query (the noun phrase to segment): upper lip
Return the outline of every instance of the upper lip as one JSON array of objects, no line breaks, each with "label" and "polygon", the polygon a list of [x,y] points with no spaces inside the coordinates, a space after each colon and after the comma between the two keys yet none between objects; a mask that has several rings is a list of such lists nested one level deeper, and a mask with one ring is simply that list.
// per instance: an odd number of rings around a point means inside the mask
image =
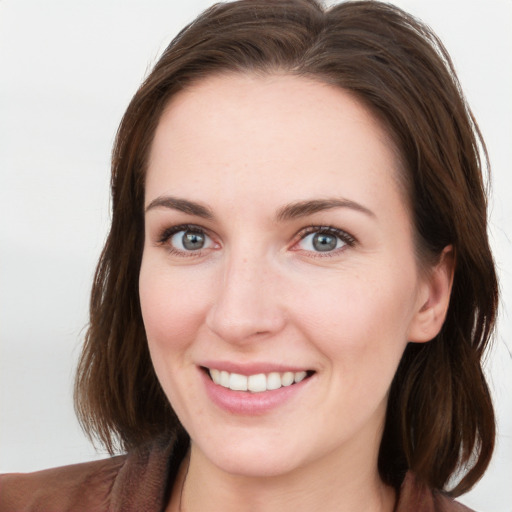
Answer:
[{"label": "upper lip", "polygon": [[282,373],[287,372],[293,372],[308,371],[312,369],[302,366],[281,364],[277,363],[263,362],[239,363],[227,361],[204,361],[199,364],[199,366],[211,369],[216,369],[222,371],[226,371],[230,373],[234,373],[247,376],[259,374],[266,374],[274,372]]}]

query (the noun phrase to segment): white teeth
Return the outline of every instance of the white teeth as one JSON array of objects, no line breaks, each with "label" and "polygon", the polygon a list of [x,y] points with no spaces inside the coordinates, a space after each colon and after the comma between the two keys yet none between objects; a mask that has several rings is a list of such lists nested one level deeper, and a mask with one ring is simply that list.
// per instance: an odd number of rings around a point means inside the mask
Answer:
[{"label": "white teeth", "polygon": [[210,372],[211,377],[215,384],[220,384],[220,371],[216,369],[211,369]]},{"label": "white teeth", "polygon": [[226,388],[237,391],[263,392],[269,390],[275,390],[280,388],[289,386],[295,383],[299,383],[307,377],[307,371],[291,372],[272,372],[268,374],[257,374],[249,376],[213,369],[209,369],[209,373],[214,383]]},{"label": "white teeth", "polygon": [[221,386],[229,388],[229,386],[230,374],[226,371],[221,371],[220,374],[220,381],[219,383]]},{"label": "white teeth", "polygon": [[256,375],[252,375],[248,377],[248,390],[254,392],[261,392],[267,390],[267,379],[265,374],[258,374]]},{"label": "white teeth", "polygon": [[240,391],[247,391],[248,379],[247,377],[239,374],[233,373],[231,373],[229,379],[229,387],[231,390]]},{"label": "white teeth", "polygon": [[307,372],[306,371],[302,371],[300,372],[296,372],[294,376],[294,382],[297,383],[301,382],[307,376]]},{"label": "white teeth", "polygon": [[282,386],[288,386],[294,383],[294,373],[292,372],[285,372],[282,376],[281,378]]},{"label": "white teeth", "polygon": [[281,386],[281,377],[279,373],[277,372],[273,372],[268,374],[267,379],[267,390],[272,390],[279,389]]}]

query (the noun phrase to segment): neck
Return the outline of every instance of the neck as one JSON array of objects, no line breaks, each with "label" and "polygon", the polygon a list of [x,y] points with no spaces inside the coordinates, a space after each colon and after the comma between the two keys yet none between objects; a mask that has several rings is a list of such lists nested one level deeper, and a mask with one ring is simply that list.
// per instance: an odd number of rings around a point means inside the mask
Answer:
[{"label": "neck", "polygon": [[364,464],[361,456],[341,458],[336,454],[331,454],[320,461],[314,461],[306,466],[282,475],[257,477],[231,474],[213,465],[192,442],[190,451],[182,465],[167,512],[193,512],[207,510],[223,510],[223,512],[273,512],[291,510],[298,512],[315,510],[352,512],[363,510],[370,512],[390,512],[394,509],[395,499],[395,491],[383,483],[377,471],[376,458]]}]

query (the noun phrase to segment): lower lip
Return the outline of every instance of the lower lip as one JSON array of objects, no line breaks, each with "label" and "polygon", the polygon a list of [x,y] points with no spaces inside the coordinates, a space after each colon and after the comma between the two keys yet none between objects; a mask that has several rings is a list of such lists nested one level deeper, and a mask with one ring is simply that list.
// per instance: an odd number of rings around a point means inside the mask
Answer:
[{"label": "lower lip", "polygon": [[264,414],[284,404],[305,389],[312,377],[307,378],[300,382],[292,385],[273,390],[261,392],[256,392],[234,391],[214,383],[204,370],[200,370],[206,389],[207,394],[214,404],[226,411],[233,414],[248,415],[259,415]]}]

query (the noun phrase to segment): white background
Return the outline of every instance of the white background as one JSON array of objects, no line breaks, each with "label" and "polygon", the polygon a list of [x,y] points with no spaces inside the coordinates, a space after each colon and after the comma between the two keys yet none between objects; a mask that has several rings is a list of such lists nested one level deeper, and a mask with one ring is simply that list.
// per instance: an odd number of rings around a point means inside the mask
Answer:
[{"label": "white background", "polygon": [[[94,451],[77,426],[71,401],[73,374],[87,320],[88,296],[95,264],[104,241],[109,220],[109,157],[114,135],[123,112],[141,80],[172,37],[211,2],[163,0],[0,0],[0,471],[27,471],[103,457]],[[491,199],[491,237],[500,274],[503,299],[495,348],[488,365],[499,422],[498,447],[490,469],[479,485],[461,500],[482,512],[512,512],[512,349],[510,311],[512,304],[512,180],[510,170],[512,156],[512,0],[402,0],[395,3],[428,22],[441,37],[451,53],[465,91],[487,141],[493,167],[493,195]]]}]

